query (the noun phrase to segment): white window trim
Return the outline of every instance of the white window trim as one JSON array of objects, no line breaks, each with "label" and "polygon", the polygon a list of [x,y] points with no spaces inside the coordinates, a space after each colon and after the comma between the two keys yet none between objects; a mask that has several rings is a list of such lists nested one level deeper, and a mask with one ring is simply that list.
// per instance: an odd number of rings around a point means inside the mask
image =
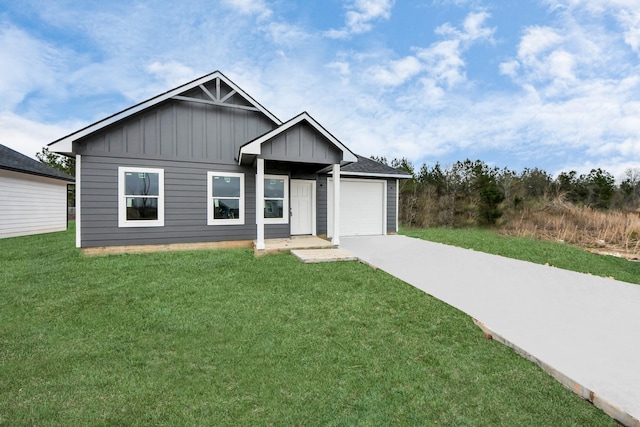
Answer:
[{"label": "white window trim", "polygon": [[[289,224],[289,176],[285,175],[266,175],[265,173],[264,178],[265,180],[270,179],[284,179],[284,187],[283,210],[283,218],[264,218],[264,224]],[[264,208],[261,213],[264,217]],[[263,197],[265,201],[268,197]]]},{"label": "white window trim", "polygon": [[[160,227],[164,226],[164,169],[149,168],[141,167],[119,167],[118,170],[118,227]],[[126,213],[127,215],[125,188],[125,172],[157,173],[159,176],[158,214],[158,220],[126,220]]]},{"label": "white window trim", "polygon": [[[208,186],[207,184],[207,225],[244,225],[245,211],[244,213],[245,199],[244,173],[220,172],[211,171],[207,173]],[[214,213],[213,186],[212,180],[214,176],[231,177],[240,177],[240,189],[239,212],[239,218],[235,219],[215,219],[213,213]]]}]

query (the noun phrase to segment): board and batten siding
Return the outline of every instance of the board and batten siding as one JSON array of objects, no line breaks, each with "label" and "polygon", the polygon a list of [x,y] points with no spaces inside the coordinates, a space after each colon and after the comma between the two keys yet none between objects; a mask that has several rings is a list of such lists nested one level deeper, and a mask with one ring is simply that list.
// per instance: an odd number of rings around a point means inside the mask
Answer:
[{"label": "board and batten siding", "polygon": [[273,129],[276,125],[260,113],[182,101],[170,100],[148,111],[142,112],[86,137],[74,143],[74,150],[77,154],[92,156],[120,156],[128,158],[193,161],[205,161],[218,164],[237,164],[236,158],[241,145]]},{"label": "board and batten siding", "polygon": [[62,231],[67,229],[67,182],[60,180],[6,170],[0,170],[0,238],[14,237],[25,235]]},{"label": "board and batten siding", "polygon": [[335,146],[331,144],[318,132],[307,124],[301,123],[289,129],[285,132],[262,144],[261,149],[261,157],[267,160],[273,160],[291,162],[326,164],[330,164],[339,163],[342,158],[342,153]]}]

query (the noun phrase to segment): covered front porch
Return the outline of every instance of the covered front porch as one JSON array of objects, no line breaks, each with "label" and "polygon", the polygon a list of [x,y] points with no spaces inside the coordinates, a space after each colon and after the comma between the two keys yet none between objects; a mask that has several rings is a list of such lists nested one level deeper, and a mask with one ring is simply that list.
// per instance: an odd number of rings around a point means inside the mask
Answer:
[{"label": "covered front porch", "polygon": [[[281,235],[311,234],[314,238],[319,219],[331,218],[331,230],[320,231],[333,237],[327,244],[337,247],[339,243],[340,229],[340,166],[357,161],[357,157],[305,112],[273,130],[240,147],[238,161],[240,165],[252,165],[256,172],[255,200],[256,222],[256,239],[254,245],[256,251],[269,251],[265,234],[265,225],[279,228]],[[332,197],[331,212],[316,210],[317,195],[315,182],[322,170],[328,168],[332,171],[331,191]],[[279,241],[271,243],[271,250],[290,250],[294,239],[276,239]],[[306,185],[308,190],[300,190],[309,201],[309,205],[303,206],[292,202],[298,202],[303,198],[297,198],[298,190]],[[311,239],[309,244],[327,246],[319,240]],[[304,226],[300,227],[297,218],[305,218]],[[295,217],[296,221],[292,222],[291,217]]]}]

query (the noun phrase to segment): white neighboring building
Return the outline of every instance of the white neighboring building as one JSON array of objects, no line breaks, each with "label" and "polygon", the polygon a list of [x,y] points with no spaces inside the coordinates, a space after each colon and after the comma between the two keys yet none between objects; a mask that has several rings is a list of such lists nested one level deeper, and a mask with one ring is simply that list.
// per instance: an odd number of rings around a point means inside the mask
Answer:
[{"label": "white neighboring building", "polygon": [[67,230],[67,185],[74,183],[74,178],[0,144],[0,238],[61,231]]}]

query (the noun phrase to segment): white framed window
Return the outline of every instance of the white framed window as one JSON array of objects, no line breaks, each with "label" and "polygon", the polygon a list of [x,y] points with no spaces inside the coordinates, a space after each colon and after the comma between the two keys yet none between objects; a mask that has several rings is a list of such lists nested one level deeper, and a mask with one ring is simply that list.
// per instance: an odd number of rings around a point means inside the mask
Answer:
[{"label": "white framed window", "polygon": [[289,221],[289,180],[288,176],[278,175],[265,175],[264,180],[264,224],[287,224]]},{"label": "white framed window", "polygon": [[244,224],[244,174],[240,173],[222,172],[207,172],[208,186],[208,202],[207,225],[233,225]]},{"label": "white framed window", "polygon": [[118,185],[119,197],[118,201],[119,217],[119,227],[145,227],[164,226],[164,169],[137,167],[118,167]]}]

